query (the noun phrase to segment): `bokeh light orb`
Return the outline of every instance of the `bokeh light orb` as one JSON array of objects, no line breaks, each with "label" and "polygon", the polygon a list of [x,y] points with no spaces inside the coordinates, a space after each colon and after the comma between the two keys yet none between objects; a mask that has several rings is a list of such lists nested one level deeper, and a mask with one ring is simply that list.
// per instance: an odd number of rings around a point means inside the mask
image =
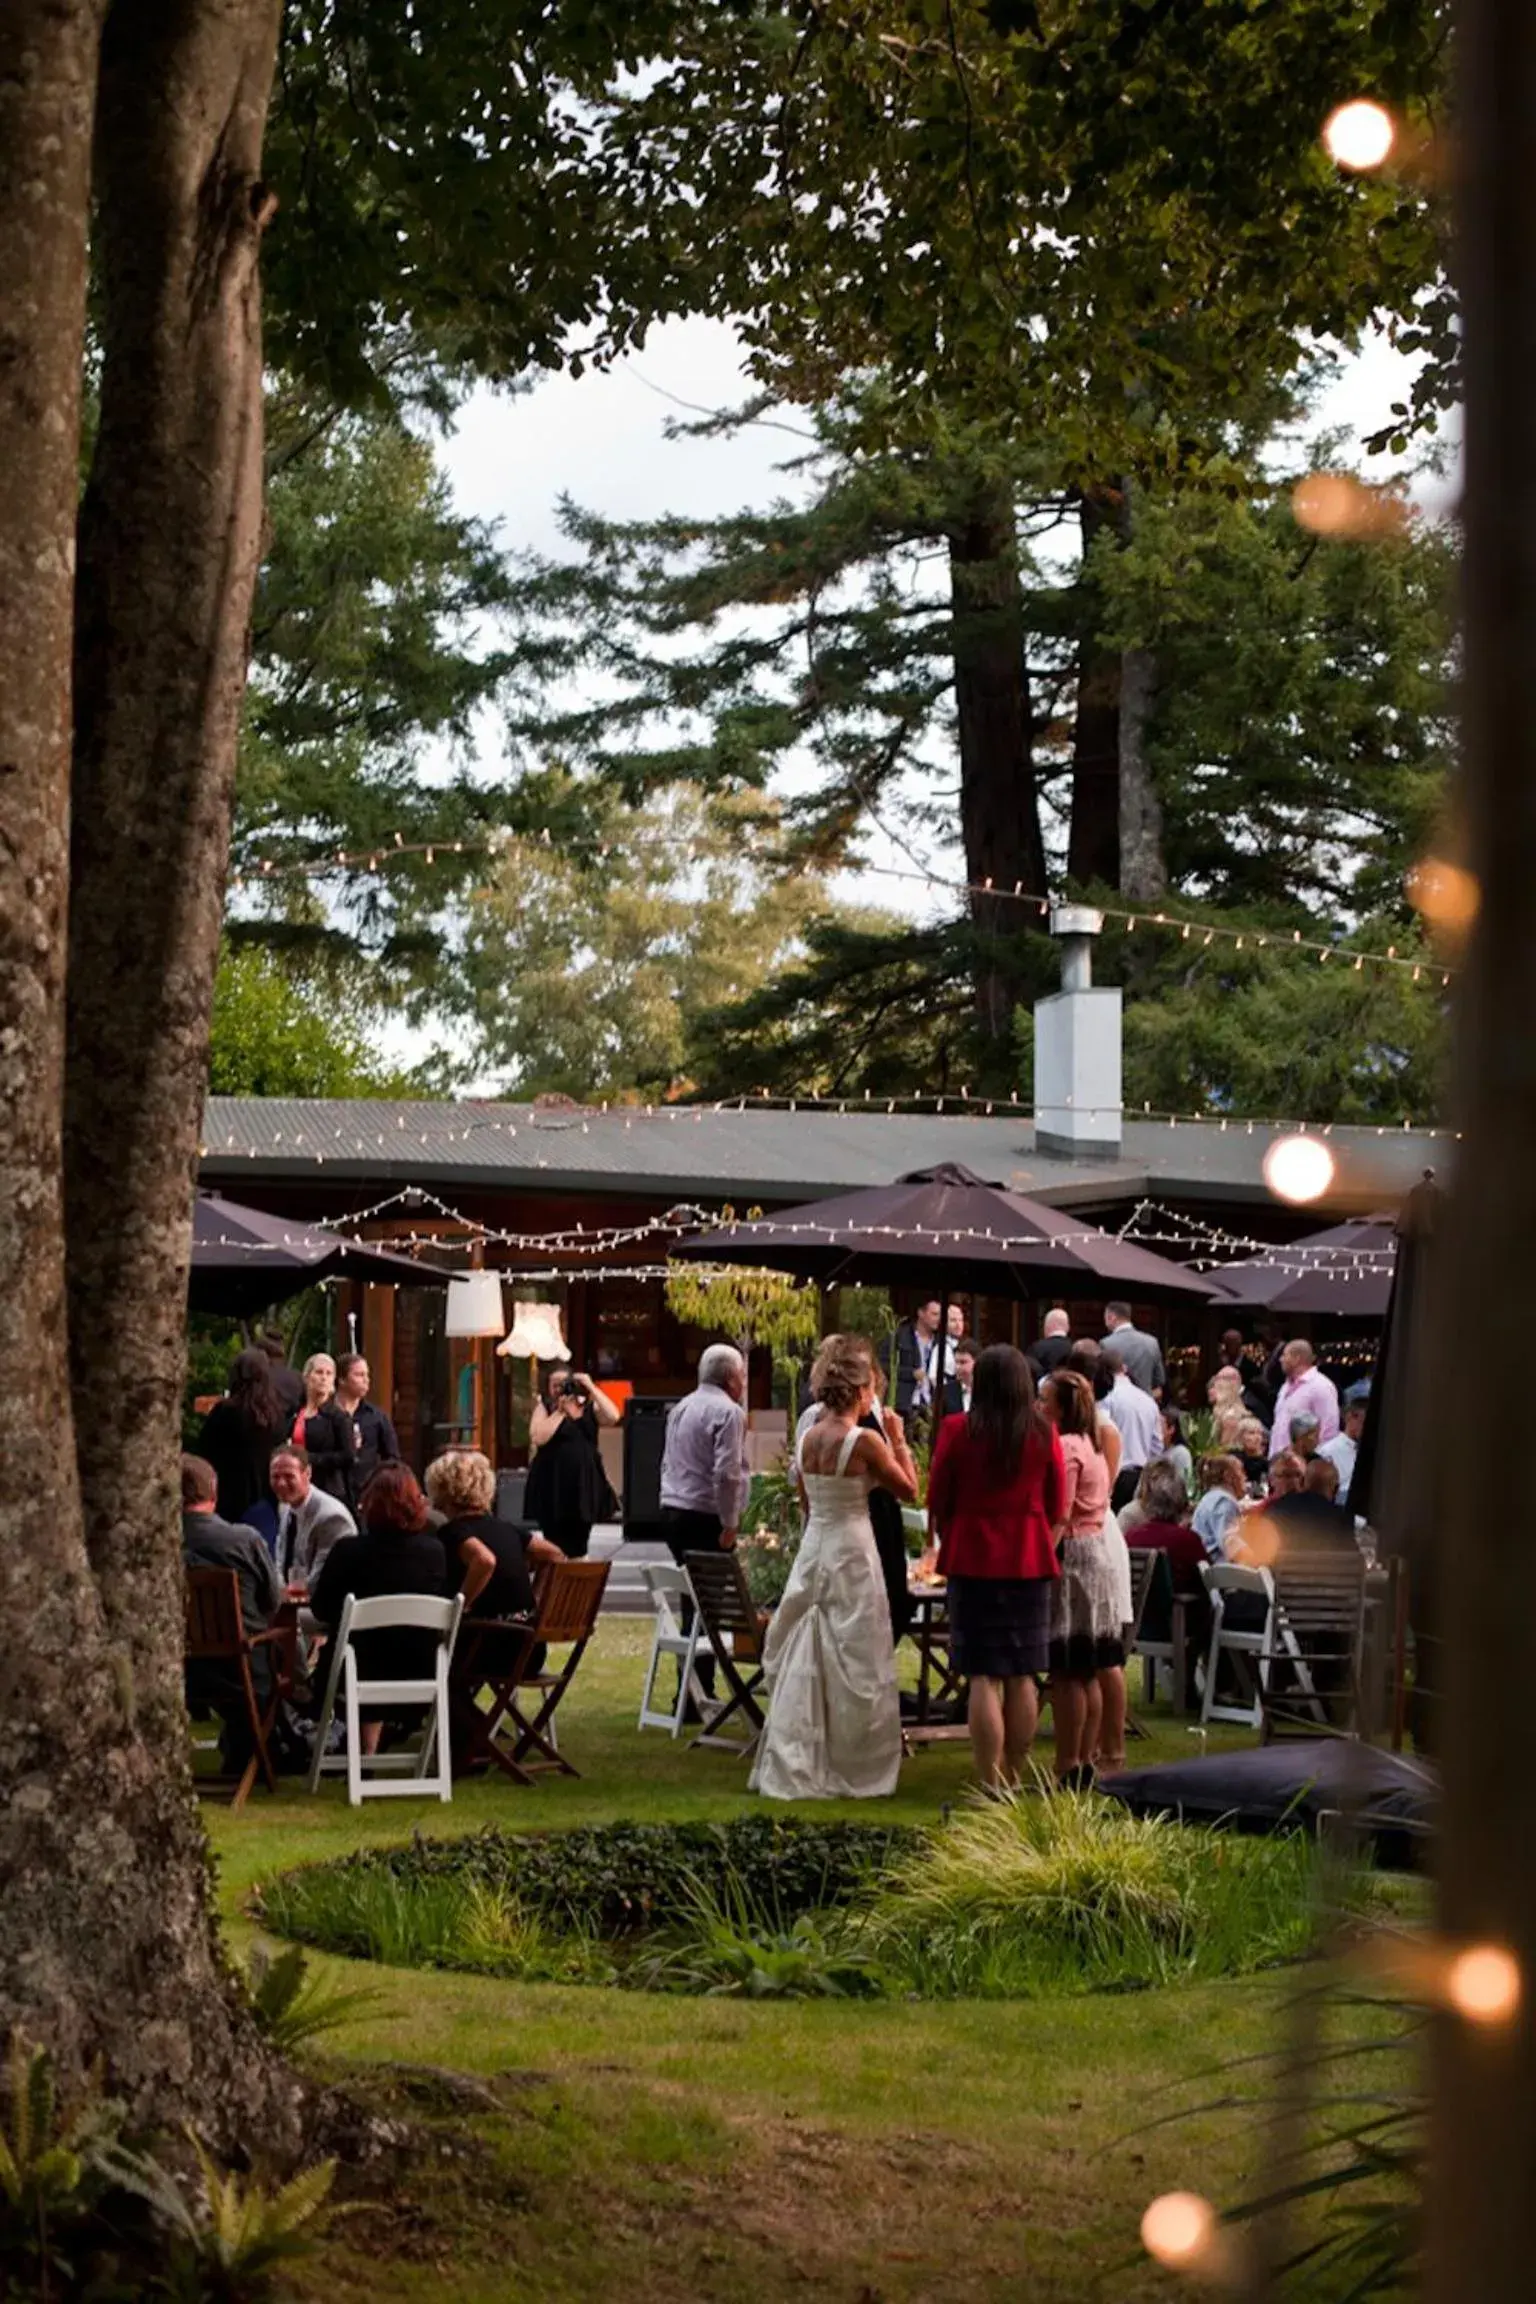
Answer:
[{"label": "bokeh light orb", "polygon": [[1330,1147],[1316,1136],[1292,1135],[1275,1139],[1264,1156],[1263,1171],[1266,1186],[1276,1197],[1294,1205],[1305,1205],[1322,1197],[1332,1184],[1337,1166]]},{"label": "bokeh light orb", "polygon": [[1369,171],[1382,165],[1392,151],[1396,133],[1395,122],[1383,106],[1370,99],[1354,99],[1336,108],[1324,124],[1323,141],[1329,155],[1338,166],[1357,172]]},{"label": "bokeh light orb", "polygon": [[1144,2211],[1140,2228],[1143,2245],[1155,2261],[1172,2268],[1188,2266],[1198,2261],[1210,2248],[1215,2228],[1214,2210],[1202,2196],[1191,2192],[1173,2192],[1154,2199]]},{"label": "bokeh light orb", "polygon": [[1464,1950],[1452,1961],[1446,1977],[1446,1993],[1452,2007],[1470,2021],[1489,2026],[1507,2023],[1517,2011],[1521,1995],[1520,1967],[1509,1952],[1495,1945],[1480,1945]]}]

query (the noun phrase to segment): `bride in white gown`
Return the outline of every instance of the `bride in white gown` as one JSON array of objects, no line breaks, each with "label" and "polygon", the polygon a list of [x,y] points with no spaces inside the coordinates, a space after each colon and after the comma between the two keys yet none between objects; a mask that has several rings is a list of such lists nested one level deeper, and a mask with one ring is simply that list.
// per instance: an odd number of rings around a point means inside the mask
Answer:
[{"label": "bride in white gown", "polygon": [[859,1426],[875,1400],[869,1348],[850,1338],[828,1338],[812,1372],[812,1388],[823,1412],[798,1443],[794,1469],[809,1517],[789,1582],[772,1620],[763,1651],[772,1704],[751,1777],[751,1788],[778,1799],[886,1796],[895,1789],[901,1757],[901,1725],[889,1610],[868,1509],[870,1487],[887,1488],[905,1502],[916,1497],[916,1476],[907,1444],[894,1417],[883,1433]]}]

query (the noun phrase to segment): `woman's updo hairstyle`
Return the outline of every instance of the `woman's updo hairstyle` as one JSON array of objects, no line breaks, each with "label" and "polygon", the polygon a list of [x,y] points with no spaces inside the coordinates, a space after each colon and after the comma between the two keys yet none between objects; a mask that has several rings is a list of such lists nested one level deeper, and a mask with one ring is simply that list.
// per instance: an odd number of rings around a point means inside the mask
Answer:
[{"label": "woman's updo hairstyle", "polygon": [[872,1354],[864,1339],[835,1334],[824,1340],[811,1371],[811,1389],[815,1400],[835,1414],[846,1414],[856,1407],[861,1395],[873,1380]]}]

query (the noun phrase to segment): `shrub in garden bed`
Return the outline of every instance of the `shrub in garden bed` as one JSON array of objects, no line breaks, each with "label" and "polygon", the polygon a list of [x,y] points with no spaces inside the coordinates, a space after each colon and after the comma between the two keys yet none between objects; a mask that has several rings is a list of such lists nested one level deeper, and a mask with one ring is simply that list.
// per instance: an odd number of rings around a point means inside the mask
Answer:
[{"label": "shrub in garden bed", "polygon": [[[660,1990],[746,1994],[1018,1998],[1060,1992],[1132,1988],[1245,1971],[1305,1955],[1317,1908],[1317,1853],[1301,1835],[1262,1841],[1130,1815],[1088,1794],[968,1806],[934,1831],[750,1815],[722,1825],[615,1825],[528,1836],[490,1829],[466,1838],[367,1851],[274,1878],[260,1892],[261,1915],[278,1933],[343,1954],[548,1981],[614,1983]],[[1345,1889],[1363,1908],[1372,1898],[1366,1874]]]}]

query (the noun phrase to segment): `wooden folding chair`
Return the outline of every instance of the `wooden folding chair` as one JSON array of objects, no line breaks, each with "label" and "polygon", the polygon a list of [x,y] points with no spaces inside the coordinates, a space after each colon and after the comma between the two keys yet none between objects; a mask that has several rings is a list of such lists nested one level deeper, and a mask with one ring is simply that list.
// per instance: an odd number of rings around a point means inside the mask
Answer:
[{"label": "wooden folding chair", "polygon": [[1366,1565],[1356,1545],[1308,1545],[1304,1540],[1284,1543],[1274,1568],[1274,1599],[1270,1635],[1261,1665],[1262,1742],[1287,1734],[1357,1733],[1361,1712],[1361,1673]]},{"label": "wooden folding chair", "polygon": [[[462,1761],[491,1760],[518,1783],[529,1784],[537,1773],[555,1772],[577,1777],[580,1773],[558,1750],[553,1719],[596,1627],[610,1566],[608,1561],[579,1560],[554,1563],[541,1570],[535,1584],[536,1612],[532,1622],[519,1624],[467,1619],[453,1693]],[[568,1653],[559,1671],[533,1666],[534,1655],[563,1645]],[[518,1700],[529,1695],[538,1705],[530,1718]]]},{"label": "wooden folding chair", "polygon": [[[238,1573],[232,1568],[189,1568],[185,1573],[185,1662],[217,1664],[227,1667],[240,1687],[253,1751],[240,1777],[197,1778],[198,1789],[234,1787],[231,1808],[242,1809],[259,1771],[270,1792],[277,1789],[268,1743],[282,1699],[292,1692],[297,1624],[281,1622],[254,1636],[247,1631],[243,1617]],[[264,1705],[257,1697],[251,1660],[259,1651],[271,1655],[273,1685]]]},{"label": "wooden folding chair", "polygon": [[[754,1749],[766,1725],[766,1716],[756,1697],[766,1682],[760,1653],[769,1618],[753,1601],[742,1564],[735,1551],[687,1553],[684,1563],[698,1615],[730,1694],[710,1712],[703,1730],[691,1740],[691,1748],[708,1747],[749,1755]],[[745,1735],[721,1733],[728,1722],[740,1712]],[[742,1664],[754,1667],[750,1678],[743,1676]]]}]

